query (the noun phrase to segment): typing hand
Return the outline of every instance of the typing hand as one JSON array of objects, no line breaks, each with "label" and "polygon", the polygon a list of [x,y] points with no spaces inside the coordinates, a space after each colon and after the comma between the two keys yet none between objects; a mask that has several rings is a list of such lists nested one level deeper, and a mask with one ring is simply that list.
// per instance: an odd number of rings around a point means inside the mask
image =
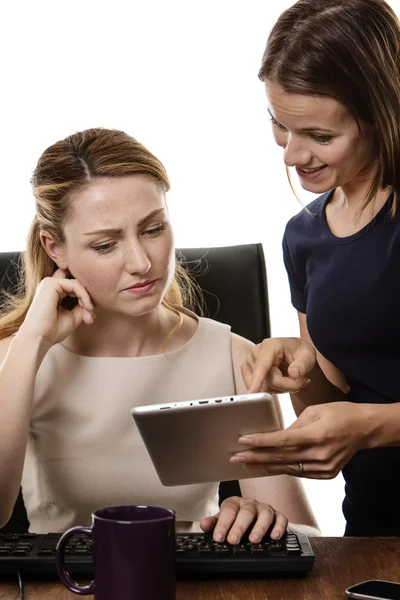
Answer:
[{"label": "typing hand", "polygon": [[242,374],[249,393],[266,392],[272,393],[297,392],[309,382],[307,375],[316,364],[316,355],[314,347],[308,342],[299,338],[269,338],[254,347],[242,367]]},{"label": "typing hand", "polygon": [[280,539],[285,532],[288,524],[288,520],[284,514],[274,509],[271,505],[258,502],[252,499],[233,496],[223,501],[221,505],[219,513],[211,517],[206,518],[199,524],[205,533],[213,532],[213,539],[217,542],[227,542],[231,544],[238,544],[247,530],[253,524],[249,537],[250,542],[254,543],[258,543],[270,529],[270,535],[272,539]]}]

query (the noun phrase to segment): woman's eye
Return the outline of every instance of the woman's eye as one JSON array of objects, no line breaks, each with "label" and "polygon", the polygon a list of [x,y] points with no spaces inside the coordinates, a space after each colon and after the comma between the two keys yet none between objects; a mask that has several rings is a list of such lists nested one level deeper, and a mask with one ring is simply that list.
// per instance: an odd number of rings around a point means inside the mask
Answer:
[{"label": "woman's eye", "polygon": [[285,128],[282,124],[277,122],[272,116],[270,119],[270,121],[273,123],[271,124],[281,130],[286,131],[286,126]]},{"label": "woman's eye", "polygon": [[165,224],[162,224],[156,227],[145,231],[144,234],[145,235],[150,236],[155,235],[165,229]]},{"label": "woman's eye", "polygon": [[93,246],[93,249],[96,251],[102,252],[106,252],[112,248],[115,244],[115,242],[110,242],[108,243],[102,244],[97,246]]},{"label": "woman's eye", "polygon": [[333,138],[332,136],[326,135],[321,135],[315,134],[311,136],[315,141],[321,144],[326,144],[330,142]]}]

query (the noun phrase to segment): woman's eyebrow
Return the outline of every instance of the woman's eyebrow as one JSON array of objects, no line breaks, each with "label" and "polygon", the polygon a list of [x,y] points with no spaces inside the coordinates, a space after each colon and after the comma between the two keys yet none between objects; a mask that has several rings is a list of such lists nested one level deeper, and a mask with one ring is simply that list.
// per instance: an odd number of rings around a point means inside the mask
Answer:
[{"label": "woman's eyebrow", "polygon": [[145,217],[142,218],[138,223],[138,227],[140,227],[146,224],[162,213],[165,213],[165,209],[164,207],[159,209],[154,210]]},{"label": "woman's eyebrow", "polygon": [[87,232],[83,235],[89,235],[102,234],[106,233],[108,234],[112,234],[116,235],[121,233],[123,229],[119,228],[103,228],[105,229],[101,229],[89,232]]},{"label": "woman's eyebrow", "polygon": [[[138,223],[138,228],[146,224],[162,213],[165,212],[165,208],[164,208],[154,210],[150,213],[141,219],[140,219]],[[89,235],[108,234],[117,235],[122,233],[122,228],[104,228],[86,233],[83,235]]]},{"label": "woman's eyebrow", "polygon": [[[334,133],[333,130],[323,127],[319,127],[316,126],[312,127],[302,128],[301,131],[310,133],[311,132],[320,132],[322,131],[328,133]],[[272,119],[278,123],[280,125],[286,128],[286,126],[279,122],[272,114],[269,109],[267,109]]]},{"label": "woman's eyebrow", "polygon": [[310,128],[305,128],[301,129],[301,131],[308,132],[324,132],[332,134],[334,133],[333,130],[322,127],[308,127]]}]

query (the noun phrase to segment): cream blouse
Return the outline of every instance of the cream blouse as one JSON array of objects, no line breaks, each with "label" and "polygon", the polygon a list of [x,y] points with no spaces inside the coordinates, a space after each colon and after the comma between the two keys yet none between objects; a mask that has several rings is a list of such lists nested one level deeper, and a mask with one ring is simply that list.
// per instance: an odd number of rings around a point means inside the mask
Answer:
[{"label": "cream blouse", "polygon": [[[218,511],[218,482],[174,487],[163,487],[158,478],[130,413],[131,408],[138,405],[187,400],[233,394],[235,390],[231,351],[230,327],[209,319],[199,318],[198,327],[191,339],[180,349],[166,354],[129,358],[102,358],[81,356],[69,351],[61,344],[54,345],[46,355],[37,374],[29,436],[22,479],[22,490],[32,533],[61,532],[75,525],[90,525],[92,511],[100,507],[123,504],[150,504],[169,507],[177,512],[177,530],[196,531],[200,520]],[[175,443],[170,433],[165,430],[165,444]]]}]

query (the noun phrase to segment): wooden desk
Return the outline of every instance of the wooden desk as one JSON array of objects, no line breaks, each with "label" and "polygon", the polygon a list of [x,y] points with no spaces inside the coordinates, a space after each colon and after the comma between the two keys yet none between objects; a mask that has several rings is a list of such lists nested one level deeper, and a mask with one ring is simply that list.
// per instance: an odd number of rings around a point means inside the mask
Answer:
[{"label": "wooden desk", "polygon": [[[310,538],[316,557],[314,567],[305,577],[293,579],[208,581],[177,581],[177,600],[336,600],[346,599],[344,591],[347,587],[361,581],[373,578],[400,581],[400,537],[398,538]],[[70,592],[58,582],[27,582],[25,586],[25,600],[71,600],[79,597]],[[19,596],[18,582],[14,583],[0,583],[0,600],[18,600]]]}]

